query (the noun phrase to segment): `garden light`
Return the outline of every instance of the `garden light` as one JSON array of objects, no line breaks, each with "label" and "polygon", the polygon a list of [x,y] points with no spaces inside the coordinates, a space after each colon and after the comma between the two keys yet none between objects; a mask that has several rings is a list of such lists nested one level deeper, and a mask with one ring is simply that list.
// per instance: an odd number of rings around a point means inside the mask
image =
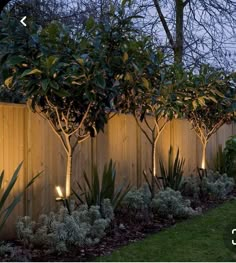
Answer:
[{"label": "garden light", "polygon": [[61,187],[60,186],[56,186],[56,190],[58,194],[59,198],[63,198],[63,194],[61,190]]}]

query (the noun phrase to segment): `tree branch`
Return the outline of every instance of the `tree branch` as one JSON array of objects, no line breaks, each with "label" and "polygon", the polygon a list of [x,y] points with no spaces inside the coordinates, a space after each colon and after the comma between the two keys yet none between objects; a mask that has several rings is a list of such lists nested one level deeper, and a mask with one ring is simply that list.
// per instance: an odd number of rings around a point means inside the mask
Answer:
[{"label": "tree branch", "polygon": [[173,39],[172,35],[170,31],[165,18],[163,14],[158,0],[153,0],[155,6],[158,14],[160,18],[161,22],[166,33],[168,39],[170,43],[173,49],[175,47],[175,43]]}]

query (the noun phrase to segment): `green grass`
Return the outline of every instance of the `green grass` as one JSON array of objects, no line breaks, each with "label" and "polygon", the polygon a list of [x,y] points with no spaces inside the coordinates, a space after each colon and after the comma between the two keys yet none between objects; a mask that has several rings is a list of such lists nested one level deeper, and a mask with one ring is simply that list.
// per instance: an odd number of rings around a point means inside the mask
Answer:
[{"label": "green grass", "polygon": [[[116,250],[110,255],[96,258],[97,261],[114,261],[118,262],[127,261],[236,261],[236,251],[234,252],[227,248],[224,238],[225,235],[230,245],[232,238],[229,234],[224,233],[230,233],[232,228],[236,228],[236,201],[232,201],[224,204],[215,209],[213,209],[205,214],[182,222],[164,231],[151,235],[145,239]],[[227,228],[229,232],[225,232]]]}]

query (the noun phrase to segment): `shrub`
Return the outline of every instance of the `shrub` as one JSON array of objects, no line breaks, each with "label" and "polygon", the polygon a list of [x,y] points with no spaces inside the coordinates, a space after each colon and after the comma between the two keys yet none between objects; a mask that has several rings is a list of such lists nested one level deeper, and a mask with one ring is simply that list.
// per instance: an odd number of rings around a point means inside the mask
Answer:
[{"label": "shrub", "polygon": [[11,256],[11,258],[14,254],[14,248],[8,243],[9,244],[2,242],[0,244],[0,257],[4,257],[6,254]]},{"label": "shrub", "polygon": [[215,172],[211,170],[210,170],[207,172],[207,176],[203,177],[202,182],[202,191],[208,194],[208,196],[214,199],[223,199],[233,190],[235,183],[233,178],[232,177],[228,177],[227,174],[225,174],[221,175],[219,172]]},{"label": "shrub", "polygon": [[226,145],[224,149],[224,153],[226,161],[226,170],[228,175],[231,176],[236,177],[236,135],[233,136],[232,136],[226,141]]},{"label": "shrub", "polygon": [[147,184],[144,184],[143,187],[142,187],[138,189],[133,189],[128,192],[123,200],[122,205],[123,205],[130,209],[135,210],[144,210],[149,208],[151,201],[151,193]]},{"label": "shrub", "polygon": [[100,206],[91,206],[90,208],[86,205],[82,205],[76,210],[71,209],[71,215],[69,215],[68,211],[65,207],[61,207],[58,213],[51,212],[49,215],[41,215],[37,223],[33,221],[28,217],[20,217],[16,225],[18,238],[23,241],[25,245],[30,246],[44,248],[48,248],[53,252],[57,252],[61,253],[67,251],[72,246],[84,246],[98,243],[105,234],[105,230],[109,225],[114,216],[112,210],[111,204],[109,200],[105,199],[103,204],[103,208],[107,217],[103,218],[100,212]]},{"label": "shrub", "polygon": [[200,188],[200,184],[201,182],[199,178],[199,177],[192,175],[186,177],[185,178],[184,176],[182,185],[181,190],[181,192],[184,196],[191,197],[195,199],[199,199]]},{"label": "shrub", "polygon": [[175,157],[176,158],[174,158],[172,145],[169,150],[168,159],[168,165],[166,169],[165,167],[162,160],[159,161],[160,167],[161,176],[163,184],[164,189],[168,187],[169,187],[175,190],[179,190],[181,186],[182,182],[183,174],[183,168],[185,161],[182,157],[182,159],[180,159],[179,154],[179,148]]},{"label": "shrub", "polygon": [[109,166],[105,165],[104,168],[102,178],[102,182],[100,182],[99,177],[98,170],[96,166],[93,167],[92,177],[91,184],[85,171],[84,173],[84,180],[87,186],[83,187],[78,183],[79,188],[82,193],[80,194],[73,189],[73,192],[77,199],[82,203],[84,203],[82,196],[84,193],[87,206],[97,205],[101,205],[104,199],[110,199],[114,210],[116,209],[123,199],[126,194],[130,189],[129,184],[125,184],[115,187],[116,175],[116,171],[115,166],[110,159]]},{"label": "shrub", "polygon": [[9,196],[19,176],[19,172],[23,163],[24,162],[21,162],[16,169],[7,185],[5,190],[3,190],[3,186],[4,180],[5,175],[4,170],[0,173],[0,231],[1,231],[8,218],[16,206],[20,201],[24,193],[41,173],[38,174],[34,177],[31,180],[24,188],[23,191],[17,194],[7,207],[3,207],[6,205],[6,202],[9,198]]},{"label": "shrub", "polygon": [[190,216],[195,214],[195,212],[190,206],[190,202],[189,200],[185,200],[179,191],[176,191],[168,187],[164,190],[162,190],[157,194],[156,194],[151,203],[153,210],[157,212],[159,216],[167,218],[169,217],[180,218],[186,218]]},{"label": "shrub", "polygon": [[214,161],[214,170],[217,171],[222,174],[227,172],[226,163],[226,157],[224,152],[222,148],[222,145],[218,145],[218,149],[215,157],[213,161]]}]

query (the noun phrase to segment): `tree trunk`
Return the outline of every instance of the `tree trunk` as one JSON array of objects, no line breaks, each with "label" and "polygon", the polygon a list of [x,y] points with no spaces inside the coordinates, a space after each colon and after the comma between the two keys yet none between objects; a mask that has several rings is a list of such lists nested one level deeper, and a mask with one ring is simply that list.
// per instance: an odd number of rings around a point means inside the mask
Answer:
[{"label": "tree trunk", "polygon": [[184,9],[184,5],[183,0],[177,0],[175,1],[176,3],[176,38],[174,50],[174,59],[175,63],[181,65],[183,60],[183,47],[184,43],[183,38],[183,27]]},{"label": "tree trunk", "polygon": [[72,151],[69,151],[67,155],[67,163],[66,178],[66,198],[69,198],[70,197],[71,189],[71,184],[72,168]]},{"label": "tree trunk", "polygon": [[205,141],[202,145],[202,158],[201,167],[202,169],[206,169],[206,153],[207,141]]},{"label": "tree trunk", "polygon": [[152,144],[152,179],[151,177],[152,191],[154,191],[150,194],[152,194],[152,197],[154,197],[155,189],[155,178],[157,175],[156,160],[156,150],[157,140],[154,140]]}]

